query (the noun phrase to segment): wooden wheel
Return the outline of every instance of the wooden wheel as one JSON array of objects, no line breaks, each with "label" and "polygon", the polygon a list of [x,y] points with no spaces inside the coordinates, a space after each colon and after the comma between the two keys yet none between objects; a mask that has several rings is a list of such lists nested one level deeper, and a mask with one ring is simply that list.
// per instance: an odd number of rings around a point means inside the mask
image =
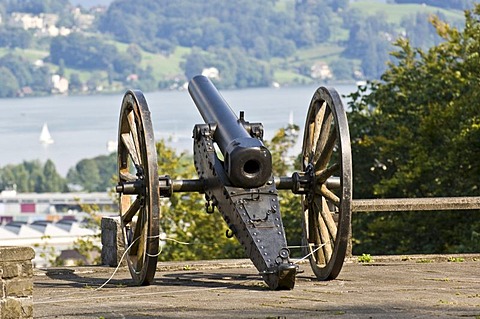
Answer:
[{"label": "wooden wheel", "polygon": [[130,272],[134,281],[138,285],[147,285],[152,283],[155,275],[159,245],[159,186],[156,151],[150,114],[145,97],[140,91],[128,91],[124,96],[122,103],[119,123],[118,142],[118,172],[119,182],[117,189],[120,195],[119,201],[120,217],[124,243],[127,251],[126,256]]},{"label": "wooden wheel", "polygon": [[[314,93],[308,112],[305,128],[302,152],[304,173],[308,176],[311,182],[309,192],[302,196],[303,213],[303,237],[306,250],[305,254],[309,254],[310,263],[314,272],[318,279],[327,280],[336,278],[342,268],[348,245],[351,223],[352,173],[350,139],[347,120],[341,99],[334,89],[321,87]],[[336,176],[340,183],[332,183]]]}]

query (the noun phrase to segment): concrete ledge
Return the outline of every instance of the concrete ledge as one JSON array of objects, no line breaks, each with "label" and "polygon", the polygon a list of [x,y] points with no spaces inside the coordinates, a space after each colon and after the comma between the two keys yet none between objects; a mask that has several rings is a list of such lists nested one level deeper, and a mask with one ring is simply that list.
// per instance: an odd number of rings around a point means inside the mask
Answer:
[{"label": "concrete ledge", "polygon": [[480,254],[460,254],[456,255],[371,256],[371,263],[360,263],[357,256],[347,260],[338,278],[330,281],[317,281],[307,261],[301,261],[301,272],[297,276],[295,289],[286,291],[270,291],[249,259],[197,261],[167,262],[158,263],[154,282],[148,286],[134,286],[128,269],[122,268],[115,272],[111,267],[89,266],[35,269],[34,308],[36,316],[44,318],[87,319],[94,318],[216,318],[340,318],[344,319],[371,318],[476,318],[479,314],[480,304],[478,271],[480,264]]},{"label": "concrete ledge", "polygon": [[0,316],[1,319],[20,318],[33,318],[33,271],[32,260],[35,255],[34,250],[29,247],[0,247],[0,285],[1,289]]}]

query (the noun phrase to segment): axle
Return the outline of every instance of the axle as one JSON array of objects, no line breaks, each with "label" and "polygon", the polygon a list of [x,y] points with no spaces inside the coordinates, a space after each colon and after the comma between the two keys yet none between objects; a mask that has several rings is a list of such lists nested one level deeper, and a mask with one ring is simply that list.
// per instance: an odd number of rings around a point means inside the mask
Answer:
[{"label": "axle", "polygon": [[[161,197],[171,197],[172,194],[176,192],[193,192],[204,193],[204,182],[200,179],[172,179],[167,175],[159,177],[159,189]],[[302,194],[307,192],[309,187],[308,184],[309,182],[307,178],[302,178],[301,174],[295,172],[291,177],[285,176],[274,178],[276,189],[281,190],[290,190],[296,194]],[[116,192],[131,195],[140,194],[142,187],[142,180],[135,180],[137,181],[121,183],[116,186]],[[340,179],[337,177],[330,177],[326,182],[326,186],[330,189],[340,187]],[[267,183],[271,183],[271,181],[267,181]]]}]

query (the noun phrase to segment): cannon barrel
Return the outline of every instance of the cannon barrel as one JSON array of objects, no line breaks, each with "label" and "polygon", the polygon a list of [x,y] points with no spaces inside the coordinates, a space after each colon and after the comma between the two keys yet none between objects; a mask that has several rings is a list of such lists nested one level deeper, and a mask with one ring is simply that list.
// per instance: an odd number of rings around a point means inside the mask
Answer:
[{"label": "cannon barrel", "polygon": [[188,90],[205,123],[210,124],[217,124],[213,137],[224,157],[224,169],[227,176],[234,186],[248,188],[254,188],[265,184],[271,176],[272,170],[272,160],[270,152],[264,145],[262,141],[251,136],[249,132],[245,129],[243,120],[238,119],[230,107],[217,90],[211,81],[205,76],[196,76],[189,83]]}]

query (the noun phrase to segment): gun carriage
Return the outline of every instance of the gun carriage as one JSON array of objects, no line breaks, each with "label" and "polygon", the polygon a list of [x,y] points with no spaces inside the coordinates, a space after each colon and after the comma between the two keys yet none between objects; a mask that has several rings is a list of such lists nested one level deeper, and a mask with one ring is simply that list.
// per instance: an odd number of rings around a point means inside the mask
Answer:
[{"label": "gun carriage", "polygon": [[146,99],[141,91],[128,91],[123,98],[119,120],[118,167],[119,182],[116,189],[120,199],[120,217],[129,269],[135,284],[144,285],[152,283],[155,274],[159,245],[160,198],[169,197],[176,192],[199,192],[205,194],[208,213],[216,206],[229,228],[228,235],[235,236],[241,244],[266,283],[272,289],[290,289],[294,288],[297,265],[291,260],[284,229],[278,197],[278,190],[290,190],[302,197],[303,215],[303,244],[305,255],[309,256],[311,266],[317,278],[324,280],[336,278],[342,267],[348,245],[352,205],[352,179],[350,140],[346,116],[339,94],[334,89],[322,87],[317,90],[312,98],[306,119],[302,151],[303,169],[288,176],[272,176],[272,156],[263,143],[263,127],[261,123],[251,123],[245,120],[243,112],[237,117],[208,78],[199,75],[190,81],[188,90],[205,123],[195,125],[193,131],[194,162],[199,178],[191,180],[172,179],[167,172],[158,173],[156,148],[150,114]]}]

